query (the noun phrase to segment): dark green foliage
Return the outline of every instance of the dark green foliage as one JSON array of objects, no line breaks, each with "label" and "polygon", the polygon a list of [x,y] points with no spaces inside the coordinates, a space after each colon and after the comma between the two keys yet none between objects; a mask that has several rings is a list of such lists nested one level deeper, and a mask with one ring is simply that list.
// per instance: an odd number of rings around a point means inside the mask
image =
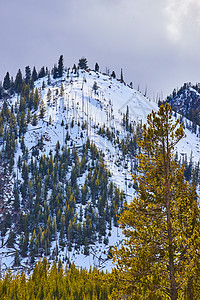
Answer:
[{"label": "dark green foliage", "polygon": [[[26,299],[39,299],[43,300],[54,299],[87,300],[92,300],[96,299],[101,300],[108,300],[113,288],[108,282],[108,275],[95,269],[91,269],[88,271],[82,268],[78,269],[73,264],[64,271],[61,260],[58,261],[58,264],[54,261],[51,267],[45,257],[43,261],[39,261],[33,270],[32,274],[28,277],[23,273],[18,273],[14,276],[9,269],[0,280],[0,298],[3,299]],[[18,251],[15,251],[15,260],[14,265],[19,266],[20,262],[19,260]]]},{"label": "dark green foliage", "polygon": [[97,62],[95,65],[95,72],[99,72],[99,66]]},{"label": "dark green foliage", "polygon": [[45,67],[43,66],[40,70],[38,74],[38,78],[42,78],[46,76]]},{"label": "dark green foliage", "polygon": [[32,76],[32,80],[35,81],[38,79],[37,71],[36,70],[35,66],[33,67]]},{"label": "dark green foliage", "polygon": [[[74,145],[71,149],[64,147],[61,149],[59,142],[56,144],[55,155],[50,154],[49,156],[42,155],[38,157],[39,151],[36,151],[43,148],[43,139],[42,135],[37,145],[33,151],[38,159],[32,159],[28,164],[27,157],[27,151],[23,136],[21,140],[21,148],[23,155],[18,161],[18,172],[21,172],[22,180],[20,186],[16,181],[14,190],[15,198],[13,205],[14,211],[27,211],[28,215],[18,214],[16,225],[20,234],[19,253],[23,258],[30,254],[33,262],[35,254],[41,256],[45,253],[49,253],[52,241],[57,239],[57,235],[59,231],[59,238],[56,251],[65,250],[66,242],[67,237],[69,250],[73,245],[78,252],[82,246],[86,255],[89,253],[90,244],[94,244],[96,240],[107,242],[106,228],[110,228],[112,218],[116,225],[116,219],[115,215],[120,212],[123,205],[123,194],[112,183],[112,193],[107,194],[109,182],[109,173],[104,164],[101,153],[97,149],[95,145],[88,140],[86,144],[80,149],[76,149]],[[78,184],[78,178],[88,169],[89,171],[83,187]],[[7,222],[5,218],[3,233],[5,233],[9,227],[10,222],[7,216]],[[82,203],[79,219],[76,204]],[[7,148],[11,148],[9,135],[7,135]],[[14,242],[10,237],[9,245],[13,246]],[[49,194],[50,198],[47,206],[47,194]],[[93,164],[93,168],[88,165],[91,160]],[[83,216],[83,210],[85,214],[85,220]],[[19,116],[22,117],[23,111]]]},{"label": "dark green foliage", "polygon": [[[24,136],[29,122],[36,126],[38,117],[44,118],[45,112],[38,89],[31,88],[31,83],[23,82],[18,100],[19,105],[10,109],[5,100],[0,116],[0,141],[3,145],[3,149],[0,155],[0,163],[4,163],[3,168],[6,175],[15,171],[14,184],[14,196],[9,204],[10,214],[7,206],[1,220],[1,235],[6,237],[10,234],[10,228],[13,223],[13,230],[17,235],[16,239],[8,241],[8,245],[16,247],[19,251],[18,255],[25,257],[29,256],[32,263],[39,257],[46,255],[59,258],[59,252],[71,249],[84,252],[87,256],[91,250],[90,246],[98,241],[107,244],[109,240],[108,231],[112,231],[112,226],[118,226],[118,215],[122,212],[125,194],[117,188],[111,180],[109,172],[105,165],[103,155],[89,139],[82,147],[77,147],[70,138],[72,128],[76,129],[76,119],[61,122],[66,144],[57,143],[53,152],[45,155],[39,151],[45,148],[45,136],[39,136],[37,144],[31,149],[27,149]],[[103,126],[98,128],[98,133],[107,139],[112,143],[117,145],[122,153],[124,167],[126,167],[127,161],[131,159],[131,171],[136,171],[137,165],[136,156],[139,151],[137,141],[141,134],[141,126],[131,123],[128,106],[123,119],[125,136],[121,141],[116,130]],[[199,167],[192,163],[191,170],[188,162],[188,171],[185,175],[195,184],[199,183]],[[22,153],[17,162],[17,168],[13,168],[17,141]],[[87,126],[87,122],[79,123],[80,136],[84,137]],[[47,102],[53,100],[50,88]],[[53,240],[58,242],[56,248],[52,249]],[[21,77],[19,69],[15,82]],[[3,193],[3,187],[0,186],[0,198]],[[120,164],[117,160],[116,165]],[[14,263],[18,266],[19,262]]]},{"label": "dark green foliage", "polygon": [[20,266],[20,258],[18,250],[15,251],[14,265],[15,266],[17,267]]},{"label": "dark green foliage", "polygon": [[190,83],[184,83],[184,85],[179,89],[174,89],[171,95],[168,96],[166,102],[168,102],[171,106],[174,111],[184,116],[193,122],[191,130],[196,133],[196,126],[200,124],[200,111],[199,104],[200,98],[199,94],[200,90],[198,84],[194,85]]},{"label": "dark green foliage", "polygon": [[33,106],[36,111],[38,109],[39,101],[40,103],[40,98],[39,93],[37,88],[36,88],[33,98]]},{"label": "dark green foliage", "polygon": [[112,71],[111,77],[115,79],[116,77],[116,75],[114,71]]},{"label": "dark green foliage", "polygon": [[7,72],[5,78],[4,76],[3,87],[5,90],[9,90],[10,86],[10,77],[9,72]]},{"label": "dark green foliage", "polygon": [[14,85],[15,91],[16,93],[20,94],[22,89],[23,82],[21,70],[19,69],[17,73]]},{"label": "dark green foliage", "polygon": [[25,81],[27,85],[30,81],[31,77],[31,70],[29,66],[26,66],[25,69]]},{"label": "dark green foliage", "polygon": [[61,55],[58,62],[58,77],[62,77],[63,75],[64,68],[63,59],[63,55]]},{"label": "dark green foliage", "polygon": [[9,235],[7,241],[7,247],[12,248],[10,247],[14,247],[15,241],[16,236],[13,230],[11,229],[9,233]]},{"label": "dark green foliage", "polygon": [[74,64],[72,69],[75,75],[77,72],[77,68],[75,64]]},{"label": "dark green foliage", "polygon": [[96,81],[94,81],[93,88],[93,89],[96,95],[98,87],[98,86]]},{"label": "dark green foliage", "polygon": [[87,60],[85,57],[81,57],[83,58],[79,59],[78,67],[81,69],[85,69],[84,70],[88,69]]},{"label": "dark green foliage", "polygon": [[54,65],[52,72],[54,80],[55,79],[58,77],[58,69],[56,65]]},{"label": "dark green foliage", "polygon": [[36,126],[37,124],[37,117],[36,113],[34,113],[32,123],[33,126]]},{"label": "dark green foliage", "polygon": [[44,118],[46,112],[46,108],[43,100],[41,100],[40,105],[39,117],[42,119]]},{"label": "dark green foliage", "polygon": [[1,81],[0,82],[0,99],[2,99],[3,95],[3,87]]},{"label": "dark green foliage", "polygon": [[121,72],[120,79],[121,83],[124,83],[123,74],[123,72],[121,68]]}]

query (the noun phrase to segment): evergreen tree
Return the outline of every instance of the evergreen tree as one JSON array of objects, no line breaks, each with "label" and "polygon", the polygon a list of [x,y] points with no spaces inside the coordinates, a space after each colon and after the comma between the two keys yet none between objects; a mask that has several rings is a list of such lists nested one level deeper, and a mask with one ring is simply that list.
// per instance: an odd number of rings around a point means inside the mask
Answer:
[{"label": "evergreen tree", "polygon": [[3,88],[1,80],[0,82],[0,99],[2,99],[3,95]]},{"label": "evergreen tree", "polygon": [[35,110],[39,109],[38,108],[39,102],[40,102],[40,98],[39,93],[37,88],[36,88],[33,98],[33,105]]},{"label": "evergreen tree", "polygon": [[123,74],[122,68],[121,67],[121,72],[120,79],[121,83],[124,83]]},{"label": "evergreen tree", "polygon": [[30,81],[31,77],[31,70],[29,66],[26,66],[25,69],[25,81],[27,85]]},{"label": "evergreen tree", "polygon": [[36,70],[35,66],[33,67],[32,76],[32,80],[35,81],[38,79],[37,71]]},{"label": "evergreen tree", "polygon": [[72,69],[75,75],[77,72],[77,68],[75,64],[74,64]]},{"label": "evergreen tree", "polygon": [[95,65],[95,72],[99,72],[99,66],[97,62]]},{"label": "evergreen tree", "polygon": [[21,93],[23,82],[21,70],[19,69],[17,73],[14,85],[14,90],[15,88],[16,93],[19,93],[17,94]]},{"label": "evergreen tree", "polygon": [[125,119],[126,129],[128,132],[129,122],[129,108],[127,104],[126,116]]},{"label": "evergreen tree", "polygon": [[45,72],[45,67],[43,66],[40,70],[38,74],[38,78],[42,78],[45,77],[46,73]]},{"label": "evergreen tree", "polygon": [[38,114],[34,113],[32,123],[33,126],[36,126],[37,124],[37,115]]},{"label": "evergreen tree", "polygon": [[14,247],[15,240],[16,236],[13,230],[11,229],[9,233],[8,239],[7,242],[7,247]]},{"label": "evergreen tree", "polygon": [[15,253],[14,262],[14,266],[20,266],[20,258],[18,250],[16,250]]},{"label": "evergreen tree", "polygon": [[9,72],[7,72],[5,78],[4,76],[3,87],[6,91],[7,90],[10,88],[10,77]]},{"label": "evergreen tree", "polygon": [[50,73],[48,71],[48,75],[47,84],[50,85],[51,84],[51,80]]},{"label": "evergreen tree", "polygon": [[111,75],[111,77],[115,79],[116,77],[116,75],[114,71],[113,71]]},{"label": "evergreen tree", "polygon": [[51,89],[48,89],[47,96],[47,102],[50,102],[51,100]]},{"label": "evergreen tree", "polygon": [[81,69],[85,69],[84,70],[88,69],[87,60],[85,57],[81,57],[83,58],[79,59],[78,67]]},{"label": "evergreen tree", "polygon": [[62,77],[63,75],[64,68],[63,59],[63,55],[61,55],[58,62],[58,77]]},{"label": "evergreen tree", "polygon": [[53,75],[53,77],[55,80],[58,76],[58,69],[56,65],[55,64],[52,71]]},{"label": "evergreen tree", "polygon": [[64,93],[64,88],[63,83],[61,83],[60,94],[61,97],[63,97]]},{"label": "evergreen tree", "polygon": [[120,249],[114,249],[113,254],[117,267],[113,273],[115,283],[120,295],[130,295],[134,299],[170,299],[174,300],[179,299],[192,299],[192,294],[196,292],[200,288],[194,283],[198,280],[199,266],[200,230],[200,212],[195,191],[184,178],[184,166],[180,166],[174,159],[176,145],[184,136],[183,125],[179,125],[179,120],[174,123],[172,119],[172,109],[167,103],[165,106],[161,105],[157,114],[154,112],[147,117],[147,125],[143,125],[143,134],[142,139],[137,143],[141,148],[138,171],[140,175],[136,176],[138,187],[138,194],[123,213],[120,218],[120,223],[126,237],[124,244]]},{"label": "evergreen tree", "polygon": [[96,81],[94,81],[93,88],[95,95],[97,92],[98,86]]}]

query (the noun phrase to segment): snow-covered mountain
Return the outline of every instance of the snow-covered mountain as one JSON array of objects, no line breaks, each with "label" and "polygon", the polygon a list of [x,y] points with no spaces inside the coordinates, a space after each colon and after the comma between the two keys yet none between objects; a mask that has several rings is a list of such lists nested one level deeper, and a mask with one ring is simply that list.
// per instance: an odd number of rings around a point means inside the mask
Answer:
[{"label": "snow-covered mountain", "polygon": [[192,121],[194,122],[193,126],[196,132],[195,126],[196,124],[200,125],[200,84],[192,85],[191,82],[189,83],[184,83],[184,85],[180,88],[176,90],[175,88],[173,92],[170,96],[167,97],[167,102],[169,102],[174,111],[186,117]]},{"label": "snow-covered mountain", "polygon": [[[121,231],[118,227],[116,214],[121,212],[125,202],[130,202],[135,192],[131,176],[136,170],[137,139],[141,133],[141,126],[146,120],[147,115],[153,110],[158,111],[157,104],[148,99],[141,93],[129,87],[122,82],[107,75],[89,70],[80,70],[76,72],[67,70],[62,77],[56,79],[44,77],[36,81],[32,96],[39,94],[39,104],[37,109],[25,107],[24,131],[15,137],[16,148],[13,156],[14,162],[9,174],[7,167],[2,164],[0,169],[1,173],[1,185],[3,193],[0,204],[1,232],[0,254],[1,258],[1,268],[32,268],[39,258],[47,255],[49,260],[60,259],[65,264],[74,261],[76,265],[89,267],[94,266],[110,269],[112,265],[108,255],[110,249],[113,245],[120,244],[123,238]],[[186,133],[188,137],[179,142],[178,148],[179,158],[193,155],[193,161],[198,162],[200,157],[199,138],[197,134],[191,133],[190,128],[191,122],[183,119],[187,124]],[[19,121],[16,126],[18,131],[21,126],[23,113],[22,106],[22,99],[18,94],[7,100],[7,105]],[[7,142],[2,139],[1,151],[5,156]],[[8,123],[4,134],[9,131]]]}]

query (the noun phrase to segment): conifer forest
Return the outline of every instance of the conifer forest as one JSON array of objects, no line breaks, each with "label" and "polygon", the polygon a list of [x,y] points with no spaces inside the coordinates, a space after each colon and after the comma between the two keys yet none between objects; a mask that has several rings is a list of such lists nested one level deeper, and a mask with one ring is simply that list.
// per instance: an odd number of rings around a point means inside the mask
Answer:
[{"label": "conifer forest", "polygon": [[[115,71],[102,73],[97,62],[93,68],[88,66],[87,58],[83,57],[71,67],[65,66],[63,54],[51,70],[44,66],[39,70],[26,66],[24,72],[19,69],[14,79],[7,71],[0,87],[0,299],[68,299],[72,300],[101,299],[172,299],[200,299],[200,226],[199,189],[200,180],[199,149],[200,128],[198,106],[198,86],[185,85],[178,91],[174,90],[166,100],[152,101],[138,89],[133,89],[133,84],[125,82],[122,68],[118,79]],[[191,95],[196,109],[188,100]]]}]

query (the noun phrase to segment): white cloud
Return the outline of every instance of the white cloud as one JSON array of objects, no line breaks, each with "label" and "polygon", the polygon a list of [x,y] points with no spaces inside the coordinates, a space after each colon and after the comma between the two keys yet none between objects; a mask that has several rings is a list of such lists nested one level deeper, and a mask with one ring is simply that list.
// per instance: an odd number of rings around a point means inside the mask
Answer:
[{"label": "white cloud", "polygon": [[170,38],[172,42],[181,42],[184,38],[184,40],[188,38],[191,40],[192,39],[198,34],[200,33],[200,1],[198,0],[168,0],[166,5],[165,10],[167,17],[167,21],[166,26],[169,38]]}]

